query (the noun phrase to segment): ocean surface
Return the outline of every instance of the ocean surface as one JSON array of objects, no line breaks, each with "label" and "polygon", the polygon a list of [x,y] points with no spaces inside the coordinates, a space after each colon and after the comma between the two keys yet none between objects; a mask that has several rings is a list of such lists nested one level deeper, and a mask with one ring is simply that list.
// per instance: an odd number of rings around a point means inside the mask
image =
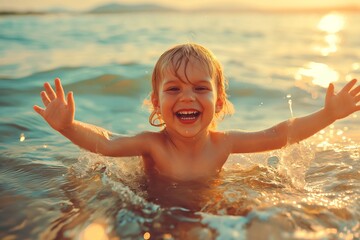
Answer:
[{"label": "ocean surface", "polygon": [[219,129],[262,130],[286,119],[312,113],[323,106],[326,86],[333,81],[337,90],[353,78],[360,78],[360,14],[352,13],[304,14],[210,13],[135,13],[112,15],[55,14],[51,15],[0,16],[0,232],[0,240],[47,239],[115,240],[124,239],[351,239],[360,239],[360,113],[354,114],[326,128],[307,140],[280,150],[255,154],[240,154],[230,156],[219,177],[205,181],[179,182],[164,178],[145,175],[139,158],[107,158],[81,150],[48,126],[32,109],[33,104],[41,104],[40,93],[43,83],[58,77],[62,79],[65,90],[74,92],[77,109],[76,119],[97,125],[117,133],[132,134],[146,130],[157,131],[148,122],[149,113],[142,101],[148,97],[152,69],[159,55],[175,44],[190,42],[202,44],[212,50],[222,63],[229,82],[228,92],[237,112],[219,123]]}]

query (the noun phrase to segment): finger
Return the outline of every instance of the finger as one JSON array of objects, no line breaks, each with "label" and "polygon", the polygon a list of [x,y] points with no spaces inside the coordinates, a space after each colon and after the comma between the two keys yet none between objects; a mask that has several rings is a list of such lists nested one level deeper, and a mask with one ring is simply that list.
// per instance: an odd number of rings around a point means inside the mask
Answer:
[{"label": "finger", "polygon": [[355,101],[357,104],[360,100],[360,95],[356,96],[355,97],[354,99]]},{"label": "finger", "polygon": [[345,85],[341,91],[342,92],[349,92],[356,83],[357,81],[358,80],[354,79],[352,80]]},{"label": "finger", "polygon": [[326,97],[325,101],[328,102],[330,101],[331,97],[335,96],[334,95],[334,85],[331,83],[330,83],[327,89],[326,96]]},{"label": "finger", "polygon": [[73,112],[75,111],[75,103],[73,95],[73,92],[69,92],[67,95],[67,100],[68,106],[70,111]]},{"label": "finger", "polygon": [[352,90],[351,89],[350,93],[352,96],[356,96],[360,91],[360,85],[358,86]]},{"label": "finger", "polygon": [[42,99],[42,101],[45,107],[47,107],[47,105],[51,102],[49,98],[47,93],[44,91],[43,90],[40,94]]},{"label": "finger", "polygon": [[36,112],[43,117],[44,117],[44,112],[46,111],[42,108],[36,105],[34,105],[33,108],[35,111]]},{"label": "finger", "polygon": [[360,111],[360,105],[355,107],[355,112],[358,111]]},{"label": "finger", "polygon": [[62,100],[65,101],[64,92],[63,88],[61,84],[61,82],[59,78],[56,78],[55,81],[55,85],[57,97]]},{"label": "finger", "polygon": [[53,89],[50,84],[51,83],[46,82],[44,85],[45,90],[49,99],[52,100],[54,100],[56,97],[56,95]]}]

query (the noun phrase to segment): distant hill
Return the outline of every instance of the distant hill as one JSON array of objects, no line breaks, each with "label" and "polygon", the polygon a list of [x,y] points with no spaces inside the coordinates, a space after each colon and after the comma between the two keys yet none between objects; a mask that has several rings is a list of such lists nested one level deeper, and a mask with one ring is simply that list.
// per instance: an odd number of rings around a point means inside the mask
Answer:
[{"label": "distant hill", "polygon": [[126,4],[111,3],[103,5],[102,5],[92,9],[92,10],[86,12],[89,13],[115,13],[134,12],[148,12],[175,11],[175,9],[170,8],[154,4]]},{"label": "distant hill", "polygon": [[222,4],[216,3],[218,4],[206,5],[193,9],[188,10],[194,12],[248,12],[246,11],[251,12],[260,10],[258,8],[251,5],[237,4]]}]

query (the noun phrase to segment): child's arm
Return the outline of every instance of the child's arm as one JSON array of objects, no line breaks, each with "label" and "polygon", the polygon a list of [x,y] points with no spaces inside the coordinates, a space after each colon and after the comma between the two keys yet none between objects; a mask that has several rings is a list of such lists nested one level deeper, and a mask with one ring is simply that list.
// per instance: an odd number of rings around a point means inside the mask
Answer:
[{"label": "child's arm", "polygon": [[45,107],[45,109],[35,105],[34,110],[45,119],[45,120],[51,127],[59,132],[80,147],[93,152],[109,156],[127,156],[142,155],[143,147],[139,147],[139,145],[146,146],[141,144],[142,139],[141,134],[133,137],[120,137],[111,141],[109,136],[111,133],[104,129],[78,121],[74,120],[75,112],[75,104],[72,92],[68,92],[66,100],[60,79],[55,79],[55,87],[56,91],[54,91],[49,83],[44,84],[45,91],[41,91],[41,97]]},{"label": "child's arm", "polygon": [[229,133],[233,143],[232,152],[254,152],[277,149],[289,144],[296,143],[309,137],[339,119],[344,118],[353,113],[360,110],[360,106],[358,104],[360,101],[360,85],[354,88],[357,80],[353,79],[337,94],[334,93],[334,85],[330,84],[327,91],[324,108],[312,114],[303,117],[290,119],[264,131],[249,133],[233,131]]}]

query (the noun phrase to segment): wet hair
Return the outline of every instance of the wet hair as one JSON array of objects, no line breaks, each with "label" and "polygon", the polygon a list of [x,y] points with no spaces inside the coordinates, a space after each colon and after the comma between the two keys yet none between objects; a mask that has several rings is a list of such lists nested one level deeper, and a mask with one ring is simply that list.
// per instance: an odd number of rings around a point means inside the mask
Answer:
[{"label": "wet hair", "polygon": [[[184,74],[187,82],[190,82],[186,74],[187,67],[191,59],[196,59],[203,65],[215,82],[217,89],[217,97],[222,103],[222,108],[219,112],[215,114],[215,120],[223,119],[226,115],[230,115],[234,112],[233,106],[229,100],[226,91],[228,86],[228,82],[223,73],[223,69],[220,63],[212,52],[206,48],[198,44],[192,43],[183,44],[177,45],[166,51],[159,58],[154,68],[152,75],[152,91],[150,94],[151,97],[158,97],[160,84],[164,77],[166,71],[172,71],[181,81],[185,81],[185,79],[180,79],[178,72],[182,64],[184,64]],[[151,113],[149,117],[149,123],[153,126],[163,126],[164,124],[153,105],[151,103]],[[216,121],[213,121],[212,128],[216,128]]]}]

